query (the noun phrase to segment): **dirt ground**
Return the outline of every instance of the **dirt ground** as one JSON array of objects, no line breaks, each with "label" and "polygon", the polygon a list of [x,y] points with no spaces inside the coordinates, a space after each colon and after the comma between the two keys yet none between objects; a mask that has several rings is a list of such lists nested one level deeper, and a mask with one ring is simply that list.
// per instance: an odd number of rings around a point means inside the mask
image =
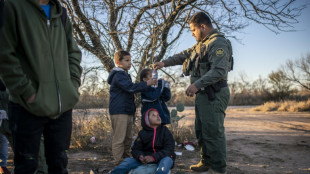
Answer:
[{"label": "dirt ground", "polygon": [[[227,145],[227,174],[276,174],[281,173],[304,174],[310,174],[310,113],[267,112],[269,113],[259,112],[254,112],[250,111],[250,107],[230,107],[227,111],[225,122]],[[89,173],[90,169],[99,169],[102,173],[106,173],[114,167],[111,161],[111,152],[107,149],[96,149],[98,150],[82,151],[70,150],[69,155],[69,166],[68,164],[69,173],[76,174],[80,174]],[[176,152],[182,152],[182,156],[177,156],[176,162],[172,174],[198,173],[189,170],[189,166],[199,161],[199,149],[192,151],[188,151],[183,147],[176,147]],[[193,132],[194,118],[194,112],[193,108],[189,108],[182,113],[187,116],[180,122],[179,126],[189,129]],[[9,165],[12,164],[12,159],[9,159]],[[194,141],[193,135],[190,141]]]}]

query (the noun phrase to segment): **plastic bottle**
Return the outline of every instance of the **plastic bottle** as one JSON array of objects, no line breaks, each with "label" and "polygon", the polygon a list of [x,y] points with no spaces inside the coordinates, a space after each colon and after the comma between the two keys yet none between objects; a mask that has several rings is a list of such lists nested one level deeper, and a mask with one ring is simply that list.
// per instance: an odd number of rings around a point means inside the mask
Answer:
[{"label": "plastic bottle", "polygon": [[[158,74],[157,70],[153,69],[155,70],[152,70],[152,76],[153,80],[155,77],[158,81]],[[152,85],[152,87],[157,88],[158,86],[158,84],[154,84],[156,85]]]}]

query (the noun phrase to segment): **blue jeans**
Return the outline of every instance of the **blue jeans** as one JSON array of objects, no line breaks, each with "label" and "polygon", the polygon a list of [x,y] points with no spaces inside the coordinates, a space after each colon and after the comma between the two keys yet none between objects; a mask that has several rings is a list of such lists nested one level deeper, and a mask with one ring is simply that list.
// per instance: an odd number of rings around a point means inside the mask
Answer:
[{"label": "blue jeans", "polygon": [[8,152],[8,141],[6,137],[6,136],[1,133],[0,134],[0,158],[1,162],[0,163],[0,167],[5,167],[7,166]]},{"label": "blue jeans", "polygon": [[[111,174],[125,174],[129,172],[130,170],[135,168],[141,165],[143,165],[143,163],[141,163],[135,159],[133,158],[127,158],[123,160],[120,165],[119,165],[111,171]],[[158,164],[158,168],[157,166],[156,173],[154,174],[168,174],[168,173],[173,165],[173,160],[169,157],[164,157]]]}]

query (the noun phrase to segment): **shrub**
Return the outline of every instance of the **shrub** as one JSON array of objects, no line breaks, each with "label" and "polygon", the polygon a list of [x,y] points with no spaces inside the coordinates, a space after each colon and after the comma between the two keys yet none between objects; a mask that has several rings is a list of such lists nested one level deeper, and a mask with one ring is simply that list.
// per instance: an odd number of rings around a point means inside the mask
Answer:
[{"label": "shrub", "polygon": [[308,101],[291,101],[273,102],[267,102],[260,106],[253,108],[252,111],[262,111],[266,112],[271,111],[275,111],[292,112],[301,112],[310,111],[310,99],[306,100]]}]

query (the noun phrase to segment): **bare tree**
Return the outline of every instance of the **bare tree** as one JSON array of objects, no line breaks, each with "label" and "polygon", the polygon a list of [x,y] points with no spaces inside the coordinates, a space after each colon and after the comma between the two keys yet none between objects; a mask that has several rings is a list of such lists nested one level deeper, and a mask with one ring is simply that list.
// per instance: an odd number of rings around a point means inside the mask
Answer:
[{"label": "bare tree", "polygon": [[270,73],[268,77],[269,77],[269,80],[272,85],[272,92],[274,96],[274,99],[279,100],[277,99],[283,100],[289,96],[293,91],[294,90],[291,90],[292,85],[291,83],[286,77],[283,71],[279,70],[278,71]]},{"label": "bare tree", "polygon": [[301,57],[301,58],[294,61],[290,60],[287,61],[285,65],[281,68],[284,73],[284,74],[287,79],[288,80],[304,88],[305,89],[310,90],[310,54],[309,54],[305,57]]},{"label": "bare tree", "polygon": [[74,35],[79,45],[99,59],[109,73],[114,66],[113,59],[113,55],[116,50],[121,49],[129,51],[134,59],[134,67],[138,76],[141,70],[155,61],[160,61],[178,40],[186,28],[189,18],[194,12],[203,11],[207,13],[211,18],[213,22],[219,30],[228,33],[241,30],[249,24],[248,20],[261,24],[275,32],[282,31],[291,31],[297,22],[296,18],[300,15],[306,5],[295,5],[295,0],[225,0],[148,0],[146,1],[136,0],[61,0],[67,9],[73,24],[74,31]]},{"label": "bare tree", "polygon": [[141,71],[146,65],[152,63],[155,54],[164,55],[167,49],[179,38],[183,31],[188,20],[190,10],[194,7],[188,6],[196,0],[182,1],[180,0],[175,2],[171,0],[159,1],[152,3],[134,0],[124,1],[121,2],[108,0],[98,1],[90,1],[67,0],[63,1],[66,5],[70,14],[74,29],[74,35],[79,45],[99,58],[99,59],[108,72],[114,67],[113,58],[114,51],[121,49],[130,51],[134,58],[135,65],[134,68],[138,68],[137,73]]}]

